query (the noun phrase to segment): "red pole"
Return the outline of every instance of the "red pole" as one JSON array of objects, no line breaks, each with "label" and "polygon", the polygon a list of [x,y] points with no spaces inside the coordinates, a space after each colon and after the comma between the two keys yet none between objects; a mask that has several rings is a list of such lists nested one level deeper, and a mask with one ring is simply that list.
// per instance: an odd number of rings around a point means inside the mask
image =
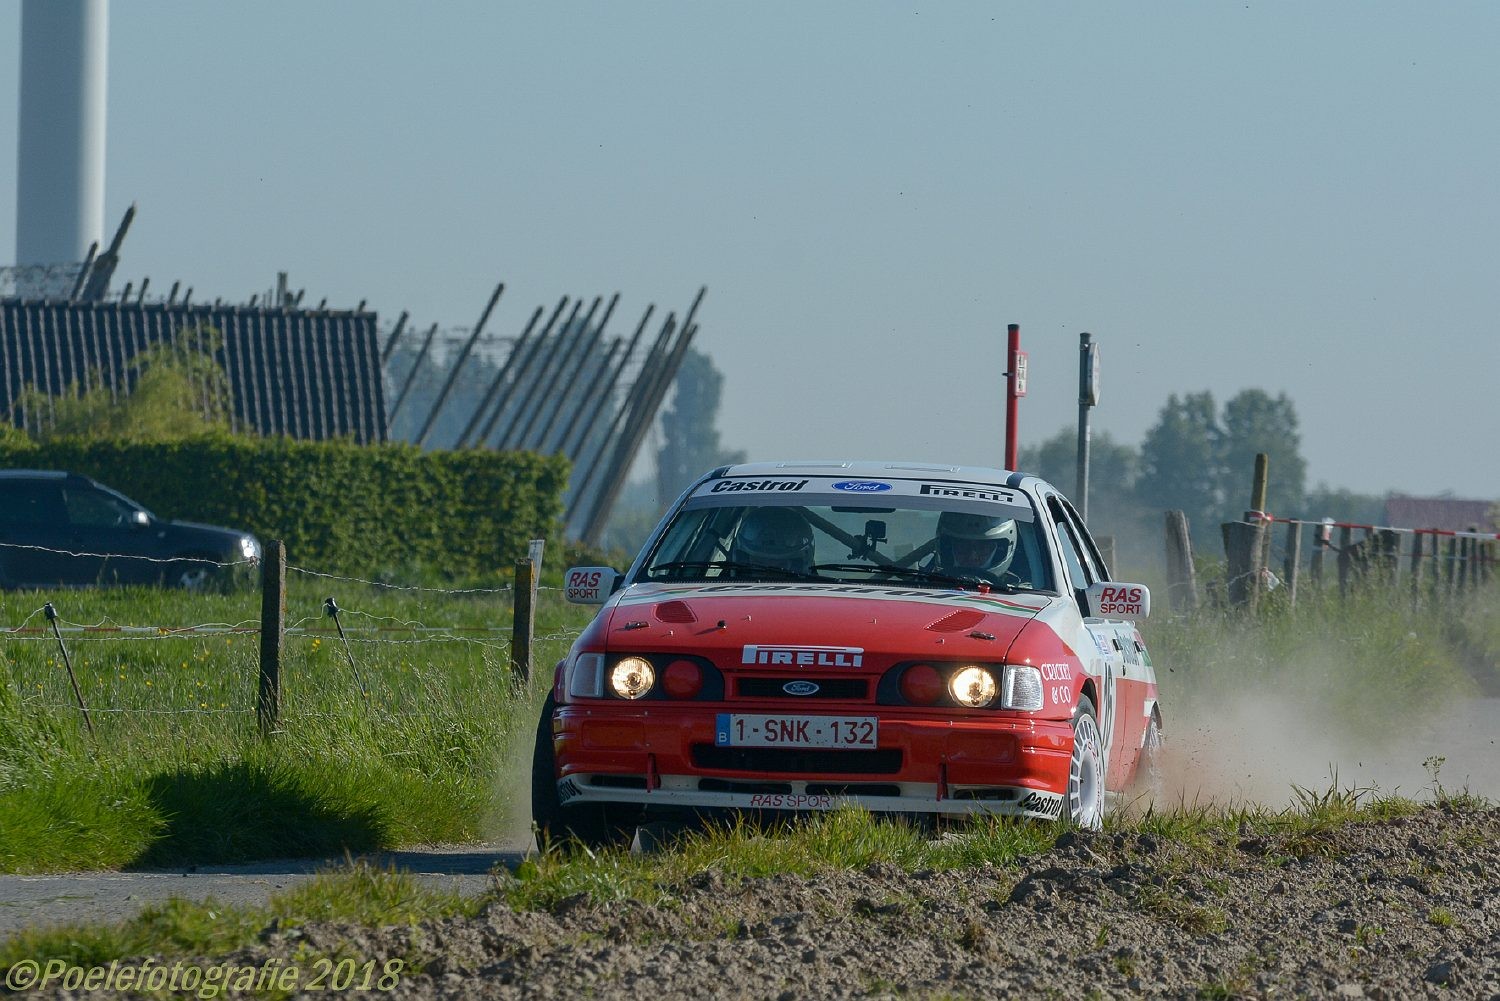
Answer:
[{"label": "red pole", "polygon": [[1016,470],[1018,462],[1018,394],[1017,390],[1018,364],[1020,349],[1020,329],[1018,324],[1009,324],[1008,329],[1008,345],[1006,383],[1006,430],[1004,468],[1008,470]]}]

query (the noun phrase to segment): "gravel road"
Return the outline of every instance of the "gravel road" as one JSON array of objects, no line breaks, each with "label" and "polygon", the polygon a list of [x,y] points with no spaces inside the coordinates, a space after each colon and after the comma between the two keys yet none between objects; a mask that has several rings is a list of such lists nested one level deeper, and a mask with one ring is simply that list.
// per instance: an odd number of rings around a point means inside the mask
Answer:
[{"label": "gravel road", "polygon": [[720,998],[973,997],[1500,997],[1500,809],[1456,811],[1433,805],[1412,816],[1268,836],[1224,834],[1191,846],[1145,834],[1065,833],[1053,850],[1014,866],[908,873],[888,865],[808,877],[737,878],[711,868],[671,887],[668,902],[592,904],[580,894],[547,911],[515,912],[497,899],[475,917],[400,928],[370,929],[332,925],[266,930],[260,944],[227,959],[246,965],[320,952],[360,958],[410,957],[421,969],[403,977],[394,995],[413,998]]}]

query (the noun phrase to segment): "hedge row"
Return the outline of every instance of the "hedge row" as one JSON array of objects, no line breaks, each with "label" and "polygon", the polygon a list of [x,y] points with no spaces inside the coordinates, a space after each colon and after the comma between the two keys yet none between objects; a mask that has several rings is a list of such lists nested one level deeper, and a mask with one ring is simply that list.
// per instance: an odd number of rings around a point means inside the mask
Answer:
[{"label": "hedge row", "polygon": [[342,441],[309,442],[282,438],[244,438],[215,435],[181,441],[152,443],[65,439],[46,443],[0,439],[0,468],[60,469],[87,475],[141,503],[161,517],[202,522],[249,530],[262,539],[284,539],[290,563],[323,572],[401,581],[420,574],[454,581],[506,577],[531,538],[556,538],[569,469],[566,459],[523,452],[460,451],[424,452],[409,444],[358,445]]}]

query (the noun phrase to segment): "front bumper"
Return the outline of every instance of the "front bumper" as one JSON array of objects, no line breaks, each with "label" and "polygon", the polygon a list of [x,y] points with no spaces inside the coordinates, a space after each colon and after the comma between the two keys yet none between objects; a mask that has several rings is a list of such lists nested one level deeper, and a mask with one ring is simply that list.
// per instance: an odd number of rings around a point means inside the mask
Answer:
[{"label": "front bumper", "polygon": [[715,747],[715,718],[722,705],[572,703],[558,708],[553,725],[560,802],[635,804],[650,812],[711,809],[814,811],[855,805],[872,811],[960,816],[990,814],[1057,819],[1067,790],[1072,731],[1068,722],[997,713],[980,718],[953,719],[929,712],[886,706],[849,707],[852,712],[879,717],[878,749],[870,751]]}]

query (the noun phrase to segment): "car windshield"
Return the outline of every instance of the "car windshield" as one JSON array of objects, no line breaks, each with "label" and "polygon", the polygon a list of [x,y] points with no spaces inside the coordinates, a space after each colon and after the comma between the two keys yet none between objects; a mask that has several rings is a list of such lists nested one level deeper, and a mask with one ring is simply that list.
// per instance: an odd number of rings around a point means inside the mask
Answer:
[{"label": "car windshield", "polygon": [[703,485],[672,518],[636,578],[648,581],[730,581],[888,584],[903,587],[1054,591],[1051,562],[1032,507],[1020,492],[988,490],[997,500],[974,497],[987,491],[951,489],[952,497],[916,495],[915,490],[853,496],[802,480],[798,490],[752,481],[745,488],[725,488],[742,480],[719,480]]}]

